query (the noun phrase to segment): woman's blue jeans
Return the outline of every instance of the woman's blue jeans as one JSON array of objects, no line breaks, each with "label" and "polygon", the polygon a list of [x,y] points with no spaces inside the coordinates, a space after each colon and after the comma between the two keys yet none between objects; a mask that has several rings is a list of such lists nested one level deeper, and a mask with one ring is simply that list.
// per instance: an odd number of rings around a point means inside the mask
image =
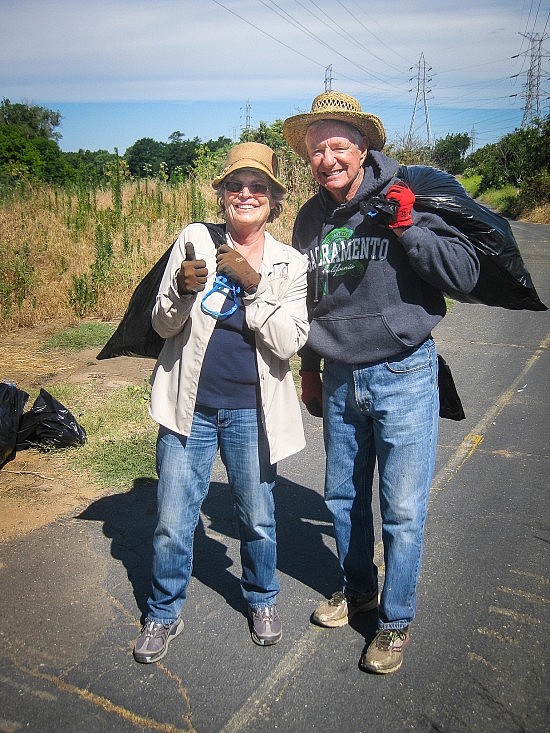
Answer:
[{"label": "woman's blue jeans", "polygon": [[152,587],[148,603],[148,618],[163,623],[173,622],[180,616],[193,566],[193,540],[202,504],[208,490],[213,463],[218,447],[225,467],[236,513],[240,539],[240,552],[242,569],[241,582],[242,593],[250,608],[273,605],[279,589],[276,573],[276,534],[273,492],[277,467],[270,464],[268,446],[258,411],[254,409],[220,410],[201,408],[194,413],[191,432],[187,438],[161,427],[157,438],[157,470],[159,478],[157,500],[157,524],[153,540]]},{"label": "woman's blue jeans", "polygon": [[375,464],[378,464],[380,506],[385,567],[385,576],[379,610],[379,628],[404,628],[414,619],[416,607],[416,591],[420,571],[424,531],[430,487],[434,472],[439,412],[436,347],[430,338],[419,347],[390,362],[355,365],[325,361],[323,374],[324,428],[326,455],[325,501],[334,521],[338,556],[344,575],[344,589],[352,594],[365,594],[373,591],[378,582],[378,571],[373,559],[375,542],[372,505],[372,492]]}]

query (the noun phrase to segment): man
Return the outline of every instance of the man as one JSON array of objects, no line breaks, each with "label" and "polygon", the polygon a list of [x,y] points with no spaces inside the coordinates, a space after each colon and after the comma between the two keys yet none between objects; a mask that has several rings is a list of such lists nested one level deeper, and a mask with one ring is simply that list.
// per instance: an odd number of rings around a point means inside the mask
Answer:
[{"label": "man", "polygon": [[[315,610],[312,621],[326,627],[344,626],[356,614],[378,608],[378,632],[360,659],[363,670],[385,674],[399,669],[414,615],[429,491],[434,470],[439,408],[436,349],[430,331],[445,315],[444,293],[467,293],[475,286],[480,268],[475,251],[467,239],[436,215],[414,210],[414,192],[395,177],[399,163],[380,152],[385,144],[385,129],[377,116],[363,112],[356,98],[331,90],[316,97],[309,112],[286,119],[282,131],[289,145],[308,162],[320,190],[300,209],[294,227],[293,246],[308,257],[308,309],[311,326],[308,342],[301,352],[302,400],[312,414],[323,415],[326,456],[325,499],[333,518],[338,556],[343,574],[343,588]],[[374,562],[372,487],[377,462],[386,579],[379,600],[378,569]],[[322,383],[320,375],[321,357],[324,361]]]}]

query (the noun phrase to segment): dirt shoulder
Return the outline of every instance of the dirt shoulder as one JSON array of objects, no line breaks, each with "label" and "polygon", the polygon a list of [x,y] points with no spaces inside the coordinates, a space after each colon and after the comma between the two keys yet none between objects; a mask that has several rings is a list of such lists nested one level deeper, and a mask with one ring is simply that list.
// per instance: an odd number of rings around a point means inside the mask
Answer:
[{"label": "dirt shoulder", "polygon": [[[0,468],[0,542],[8,541],[45,525],[59,518],[79,511],[96,498],[107,493],[104,488],[93,484],[89,476],[72,470],[67,455],[62,452],[49,454],[32,449],[16,452],[15,458]],[[88,349],[64,355],[59,352],[44,352],[39,348],[49,337],[63,329],[63,324],[50,324],[29,329],[22,329],[3,335],[0,379],[14,382],[19,388],[32,392],[43,386],[46,390],[56,383],[91,384],[100,393],[128,384],[140,384],[151,374],[153,360],[122,357],[100,361],[94,359],[99,349]],[[29,399],[26,410],[33,404]],[[65,405],[70,411],[72,406]]]}]

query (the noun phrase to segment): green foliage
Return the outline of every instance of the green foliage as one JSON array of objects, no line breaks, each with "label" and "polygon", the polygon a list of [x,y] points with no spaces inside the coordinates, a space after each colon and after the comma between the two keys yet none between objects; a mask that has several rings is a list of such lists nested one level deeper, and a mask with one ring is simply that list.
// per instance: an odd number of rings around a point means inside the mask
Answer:
[{"label": "green foliage", "polygon": [[466,152],[470,144],[470,137],[464,133],[459,133],[455,134],[448,134],[443,138],[436,141],[432,151],[432,156],[436,165],[443,170],[453,174],[461,173],[464,169],[464,161]]},{"label": "green foliage", "polygon": [[123,175],[121,169],[121,162],[118,156],[118,150],[115,149],[116,158],[113,165],[110,168],[110,178],[112,197],[113,209],[117,221],[120,221],[122,216],[122,207],[123,203],[122,196],[122,185]]},{"label": "green foliage", "polygon": [[53,184],[64,184],[70,179],[70,170],[67,166],[57,143],[60,136],[55,130],[61,120],[60,114],[36,105],[14,104],[4,97],[0,105],[0,184],[4,187],[12,187],[22,181],[38,181]]},{"label": "green foliage", "polygon": [[459,182],[460,182],[467,192],[472,198],[476,198],[478,195],[482,181],[482,177],[479,175],[471,174],[467,171],[465,171],[464,175],[460,176]]},{"label": "green foliage", "polygon": [[550,172],[547,170],[541,170],[538,173],[523,180],[520,189],[520,193],[518,199],[518,205],[520,210],[528,210],[544,204],[550,203]]},{"label": "green foliage", "polygon": [[263,121],[260,122],[257,130],[250,129],[244,132],[241,136],[241,142],[249,141],[262,143],[269,146],[275,151],[279,151],[287,147],[287,145],[282,132],[283,120],[277,119],[270,125]]},{"label": "green foliage", "polygon": [[96,188],[102,185],[108,180],[110,171],[112,171],[118,156],[103,150],[93,152],[88,150],[80,150],[77,152],[70,152],[62,153],[68,172],[69,180],[77,181],[78,185],[85,185],[91,188]]},{"label": "green foliage", "polygon": [[6,125],[16,127],[26,139],[41,138],[57,141],[62,135],[55,130],[60,125],[62,117],[60,113],[48,109],[40,106],[21,103],[12,104],[9,99],[3,98],[0,104],[0,126]]},{"label": "green foliage", "polygon": [[195,156],[201,144],[200,140],[196,137],[192,140],[185,140],[180,132],[174,132],[170,137],[170,143],[166,145],[164,159],[166,175],[167,179],[177,174],[174,172],[178,171],[180,176],[186,176],[191,170]]},{"label": "green foliage", "polygon": [[139,177],[155,175],[158,173],[161,163],[165,160],[166,154],[166,143],[158,142],[151,138],[141,138],[127,149],[124,156],[131,174],[135,177]]},{"label": "green foliage", "polygon": [[225,156],[229,146],[212,150],[208,145],[202,145],[197,149],[193,164],[191,174],[194,181],[212,181],[221,170]]},{"label": "green foliage", "polygon": [[193,179],[190,183],[189,194],[189,205],[190,221],[204,221],[206,218],[206,204],[200,188]]},{"label": "green foliage", "polygon": [[0,125],[0,180],[6,186],[12,186],[21,180],[38,179],[42,178],[45,166],[40,154],[33,142],[26,137],[15,125]]},{"label": "green foliage", "polygon": [[96,295],[87,274],[72,275],[72,286],[68,291],[68,296],[69,302],[77,317],[84,318],[89,310],[94,307],[97,301]]},{"label": "green foliage", "polygon": [[431,148],[418,141],[412,140],[407,140],[406,142],[398,143],[387,143],[384,149],[384,153],[391,157],[395,158],[403,165],[432,165],[433,161]]},{"label": "green foliage", "polygon": [[521,186],[524,180],[550,168],[550,116],[548,115],[542,120],[538,120],[531,126],[517,130],[505,136],[496,143],[481,148],[470,155],[466,160],[467,168],[482,176],[483,180],[481,190],[503,187],[508,184],[515,186]]},{"label": "green foliage", "polygon": [[491,208],[506,216],[513,216],[517,215],[518,209],[517,200],[518,202],[518,189],[514,186],[509,185],[494,189],[488,189],[484,190],[479,199]]},{"label": "green foliage", "polygon": [[90,268],[91,280],[92,286],[98,296],[105,285],[109,283],[111,279],[113,259],[113,248],[109,225],[99,222],[96,227],[96,238],[95,243],[96,253],[96,257]]},{"label": "green foliage", "polygon": [[72,286],[68,292],[69,302],[75,313],[80,318],[84,318],[90,310],[95,307],[104,291],[111,282],[113,259],[113,248],[111,236],[108,224],[99,222],[96,226],[96,236],[95,241],[96,257],[90,268],[89,274],[72,275]]},{"label": "green foliage", "polygon": [[36,273],[31,260],[31,247],[26,243],[12,254],[8,254],[7,250],[0,242],[0,314],[1,320],[7,320],[15,308],[20,310],[26,298],[33,298],[34,288],[36,284]]}]

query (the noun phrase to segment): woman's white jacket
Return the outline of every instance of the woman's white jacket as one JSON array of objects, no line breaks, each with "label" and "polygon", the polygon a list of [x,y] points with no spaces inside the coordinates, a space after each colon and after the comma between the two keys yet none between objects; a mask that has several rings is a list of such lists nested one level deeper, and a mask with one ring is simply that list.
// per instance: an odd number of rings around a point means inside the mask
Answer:
[{"label": "woman's white jacket", "polygon": [[[186,436],[190,433],[200,373],[205,352],[216,323],[216,319],[201,312],[201,300],[212,286],[216,272],[215,246],[206,227],[196,222],[187,226],[180,234],[173,247],[170,258],[161,282],[152,315],[152,327],[166,340],[155,366],[151,379],[152,387],[149,411],[154,420],[169,429]],[[306,342],[309,330],[306,305],[306,279],[307,259],[291,247],[276,240],[266,231],[260,283],[255,294],[243,296],[247,326],[254,332],[260,388],[262,420],[267,434],[272,465],[303,449],[305,442],[301,413],[289,361]],[[205,290],[195,295],[179,296],[175,278],[185,257],[185,243],[193,243],[197,259],[205,259],[209,275]],[[220,311],[225,300],[224,293],[214,293],[207,299],[208,308]],[[219,369],[231,358],[231,354],[219,354]]]}]

